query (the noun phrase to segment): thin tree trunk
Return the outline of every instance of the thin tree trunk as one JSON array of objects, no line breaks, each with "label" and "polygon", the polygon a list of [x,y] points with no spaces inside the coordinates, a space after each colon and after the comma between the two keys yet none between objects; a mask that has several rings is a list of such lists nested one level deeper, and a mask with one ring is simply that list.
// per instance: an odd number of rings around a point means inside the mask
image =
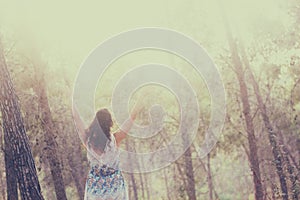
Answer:
[{"label": "thin tree trunk", "polygon": [[185,163],[185,170],[187,178],[188,178],[187,183],[187,192],[189,199],[190,200],[196,200],[195,182],[194,174],[193,169],[193,165],[191,155],[191,151],[190,146],[186,151],[184,155]]},{"label": "thin tree trunk", "polygon": [[299,189],[297,177],[295,170],[295,167],[291,165],[288,154],[288,150],[285,145],[283,136],[281,131],[279,131],[279,145],[282,146],[282,151],[284,162],[285,162],[287,167],[287,171],[288,171],[291,184],[292,200],[298,200]]},{"label": "thin tree trunk", "polygon": [[[150,200],[150,195],[148,181],[148,175],[146,172],[144,175],[143,173],[144,179],[144,183],[146,190],[147,199]],[[143,168],[146,167],[144,165],[144,161],[142,158],[141,162],[143,163],[141,163]]]},{"label": "thin tree trunk", "polygon": [[[43,199],[34,161],[30,147],[29,142],[24,125],[23,120],[20,109],[15,92],[12,81],[7,68],[1,44],[0,45],[0,83],[1,87],[0,92],[0,109],[2,113],[3,125],[4,132],[5,142],[6,147],[9,147],[9,152],[6,152],[6,157],[12,161],[7,164],[9,165],[13,165],[14,171],[14,175],[17,177],[20,193],[22,200],[41,200]],[[14,195],[8,198],[15,198],[16,193],[14,188]],[[15,178],[11,179],[14,184],[15,188]],[[12,171],[8,171],[9,176],[10,179],[10,175],[9,173],[13,173]]]},{"label": "thin tree trunk", "polygon": [[244,72],[242,66],[242,64],[238,55],[237,50],[236,44],[233,39],[229,30],[228,29],[229,35],[228,33],[230,47],[232,52],[233,61],[235,68],[237,77],[239,82],[240,90],[240,97],[242,101],[243,109],[243,114],[245,118],[246,124],[247,136],[248,134],[247,140],[248,138],[250,164],[251,166],[251,170],[253,174],[253,177],[255,189],[255,196],[256,200],[262,200],[264,197],[262,184],[261,179],[257,147],[253,123],[251,115],[251,111],[247,86],[245,81]]},{"label": "thin tree trunk", "polygon": [[[81,142],[79,138],[80,137],[75,138],[71,138],[70,134],[64,134],[64,141],[69,141],[68,143],[64,142],[68,145],[68,149],[74,149],[74,151],[67,156],[68,163],[71,169],[71,174],[80,200],[84,200],[85,189],[85,185],[87,173],[82,164],[86,157],[84,157],[82,153]],[[71,90],[71,86],[66,76],[64,76],[64,80],[67,87],[70,92]],[[64,124],[64,126],[70,126],[68,127],[74,126],[73,122],[72,124]],[[72,134],[78,132],[74,129],[70,129],[72,130]],[[62,132],[66,132],[65,128],[63,128]],[[73,95],[70,93],[66,95]],[[69,142],[72,141],[71,143]]]},{"label": "thin tree trunk", "polygon": [[213,188],[212,177],[211,173],[210,160],[210,152],[207,156],[207,172],[208,178],[209,194],[209,199],[212,200],[213,200]]},{"label": "thin tree trunk", "polygon": [[[264,199],[268,199],[268,189],[267,191],[268,187],[268,182],[266,181],[263,182],[264,195]],[[268,177],[267,176],[268,171],[266,169],[266,165],[262,165],[261,169],[262,173],[262,176],[266,175],[264,176]],[[268,179],[267,177],[265,180]]]},{"label": "thin tree trunk", "polygon": [[258,84],[256,81],[251,69],[250,70],[250,65],[248,60],[243,46],[241,44],[241,51],[244,62],[245,65],[248,70],[250,77],[250,78],[254,91],[258,104],[259,109],[262,116],[265,127],[268,131],[269,141],[271,145],[276,168],[277,169],[277,173],[279,177],[281,187],[282,195],[283,200],[288,200],[288,192],[286,180],[286,177],[283,170],[283,159],[280,152],[276,139],[277,138],[277,134],[272,126],[268,116],[267,114],[267,110],[262,98]]},{"label": "thin tree trunk", "polygon": [[252,119],[247,86],[245,81],[244,72],[240,58],[238,54],[236,42],[234,41],[230,27],[228,23],[227,17],[223,9],[222,13],[228,40],[230,49],[231,49],[232,59],[235,70],[236,75],[239,83],[240,91],[240,97],[242,102],[243,110],[243,114],[245,118],[248,143],[249,147],[249,154],[251,170],[252,171],[255,190],[255,200],[262,200],[264,197],[262,184],[259,164],[258,153],[256,141],[254,128]]},{"label": "thin tree trunk", "polygon": [[[224,22],[230,49],[231,49],[232,59],[235,70],[236,75],[239,83],[240,91],[240,97],[242,102],[243,110],[243,114],[245,118],[248,143],[249,147],[249,154],[251,170],[252,171],[255,190],[255,200],[263,200],[264,197],[262,184],[259,164],[258,153],[256,141],[254,128],[252,119],[247,86],[245,81],[244,72],[241,60],[238,54],[236,42],[234,41],[230,27],[228,22],[227,17],[223,9],[221,11]],[[221,1],[219,1],[221,8]]]},{"label": "thin tree trunk", "polygon": [[44,136],[46,141],[46,147],[47,159],[49,163],[50,167],[51,174],[53,181],[54,186],[56,195],[56,198],[60,200],[66,200],[67,198],[65,190],[65,185],[63,179],[60,161],[59,160],[56,149],[57,148],[57,144],[54,138],[54,133],[52,132],[55,128],[53,123],[51,122],[52,120],[50,109],[48,105],[48,101],[46,95],[45,97],[45,92],[40,98],[40,104],[42,112],[42,124],[44,132]]},{"label": "thin tree trunk", "polygon": [[167,199],[170,200],[171,200],[170,196],[170,192],[167,178],[166,169],[167,168],[163,169],[164,178],[165,184],[167,195]]},{"label": "thin tree trunk", "polygon": [[[131,172],[129,172],[132,185],[133,189],[134,196],[134,200],[138,200],[138,195],[136,181],[133,173]],[[126,139],[126,149],[129,149],[128,139],[127,141]],[[129,158],[130,159],[131,159],[130,155]]]},{"label": "thin tree trunk", "polygon": [[[206,173],[208,174],[208,170],[206,169],[205,165],[201,159],[199,158],[200,163]],[[220,199],[219,196],[214,187],[213,188],[214,195],[216,200],[219,200]]]},{"label": "thin tree trunk", "polygon": [[[299,161],[298,165],[300,168],[300,139],[297,139],[297,148]],[[300,132],[299,130],[299,134],[300,136]]]},{"label": "thin tree trunk", "polygon": [[295,170],[293,169],[295,169],[291,164],[288,156],[284,156],[285,160],[285,161],[287,164],[287,168],[289,175],[290,180],[292,185],[291,187],[292,195],[292,199],[294,200],[298,200],[299,198],[299,186],[296,174],[295,175]]},{"label": "thin tree trunk", "polygon": [[[187,180],[185,179],[184,170],[182,170],[179,162],[178,161],[177,159],[174,163],[175,163],[176,167],[178,170],[179,174],[182,179],[184,187],[185,188],[189,187],[188,186]],[[167,144],[166,136],[164,134],[160,133],[160,134],[162,138],[164,143]],[[169,155],[173,157],[175,156],[173,155]]]},{"label": "thin tree trunk", "polygon": [[150,200],[151,196],[150,195],[150,190],[148,182],[148,178],[147,177],[149,176],[145,175],[145,183],[147,198],[147,200]]},{"label": "thin tree trunk", "polygon": [[[143,176],[141,172],[140,171],[139,173],[139,178],[141,187],[142,195],[142,199],[145,199],[145,195],[144,186]],[[138,167],[139,167],[139,172],[140,170],[141,168],[140,164]]]},{"label": "thin tree trunk", "polygon": [[[183,156],[184,156],[184,164],[185,174],[187,178],[186,187],[186,189],[188,197],[189,200],[195,200],[197,199],[196,196],[195,181],[193,165],[192,159],[191,146],[189,146],[191,138],[189,137],[189,133],[186,132],[186,127],[183,127],[182,133],[181,135],[182,139],[183,147],[188,147],[185,152]],[[181,116],[184,118],[186,118],[186,116]],[[182,109],[186,109],[188,107],[186,107]],[[187,104],[186,106],[188,106]]]},{"label": "thin tree trunk", "polygon": [[245,118],[246,123],[246,127],[248,138],[247,136],[249,148],[249,156],[250,160],[251,170],[253,174],[253,178],[255,187],[255,196],[256,200],[260,200],[264,198],[261,179],[259,163],[258,155],[258,151],[255,136],[253,123],[251,115],[250,103],[249,103],[247,87],[245,81],[243,71],[240,63],[235,63],[235,65],[240,86],[240,98],[242,99],[243,109],[243,114]]},{"label": "thin tree trunk", "polygon": [[[81,171],[81,166],[78,166],[79,163],[77,159],[74,159],[75,156],[79,156],[78,154],[76,155],[70,154],[72,155],[67,156],[69,167],[70,165],[71,170],[71,174],[73,178],[78,195],[80,200],[84,200],[85,186],[84,184],[85,182],[82,178],[83,174],[84,174],[82,170]],[[81,152],[77,152],[80,154],[81,154]],[[77,160],[77,164],[76,162]]]},{"label": "thin tree trunk", "polygon": [[65,190],[65,186],[62,173],[61,166],[56,149],[57,149],[57,144],[54,137],[55,137],[54,130],[55,132],[55,125],[53,121],[51,112],[46,91],[46,84],[45,84],[43,72],[39,73],[37,67],[35,67],[36,72],[36,86],[34,88],[39,98],[39,106],[41,113],[41,122],[44,133],[44,136],[46,144],[46,149],[47,159],[49,163],[50,167],[51,174],[54,186],[57,199],[62,200],[67,200],[67,198]]},{"label": "thin tree trunk", "polygon": [[82,170],[79,170],[77,165],[75,164],[74,160],[75,159],[71,157],[73,156],[68,156],[68,162],[71,169],[71,173],[74,180],[75,186],[80,200],[83,200],[84,198],[84,190],[85,190],[83,182],[81,176],[83,176],[83,173],[79,172]]},{"label": "thin tree trunk", "polygon": [[70,154],[68,156],[68,162],[71,169],[72,176],[78,193],[80,200],[83,200],[84,198],[85,189],[85,185],[87,174],[87,172],[84,167],[82,163],[85,159],[86,161],[86,157],[83,156],[82,151],[81,141],[80,141],[79,137],[78,137],[74,139],[70,138],[69,139],[70,135],[66,134],[69,142],[74,140],[74,144],[68,148],[75,150]]}]

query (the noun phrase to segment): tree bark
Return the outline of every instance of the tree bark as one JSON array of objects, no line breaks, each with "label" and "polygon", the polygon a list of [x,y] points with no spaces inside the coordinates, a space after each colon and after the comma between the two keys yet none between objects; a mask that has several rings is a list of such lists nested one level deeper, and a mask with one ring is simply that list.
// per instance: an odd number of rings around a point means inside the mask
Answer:
[{"label": "tree bark", "polygon": [[[5,146],[3,142],[3,137],[2,124],[0,127],[0,135],[1,149],[3,152],[4,156],[4,160],[6,176],[6,189],[7,199],[10,200],[17,200],[18,198],[17,183],[17,179],[15,173],[13,162],[13,158],[12,151],[9,145],[9,142],[7,141]],[[1,187],[3,199],[5,199],[5,193],[4,188],[1,183],[1,186]],[[7,136],[4,136],[4,141],[7,140]],[[2,174],[1,169],[0,171],[1,175],[0,176],[2,176]],[[1,178],[1,182],[2,182],[2,177]]]},{"label": "tree bark", "polygon": [[[15,172],[14,174],[18,180],[18,184],[22,200],[42,200],[43,198],[40,186],[37,175],[35,164],[29,144],[29,140],[27,136],[22,117],[17,97],[14,90],[12,81],[7,68],[1,44],[0,45],[0,83],[1,87],[0,92],[0,109],[2,113],[3,125],[5,141],[5,145],[10,149],[6,154],[7,158],[10,159],[9,166],[13,165]],[[15,198],[15,196],[10,193],[9,198]],[[10,179],[13,181],[15,188],[15,178]],[[13,171],[8,171],[9,174]]]},{"label": "tree bark", "polygon": [[281,131],[279,131],[279,145],[282,146],[282,156],[287,168],[287,172],[288,171],[291,184],[292,200],[298,200],[299,190],[297,175],[295,171],[295,167],[293,166],[292,165],[289,159],[288,150],[285,145],[283,136]]},{"label": "tree bark", "polygon": [[5,157],[4,155],[5,161],[6,178],[7,190],[7,200],[18,200],[17,181],[16,172],[14,168],[14,166],[13,153],[8,141],[6,131],[4,131],[5,135],[4,134],[5,143],[5,147],[4,151]]},{"label": "tree bark", "polygon": [[3,182],[2,172],[0,169],[0,180],[1,194],[2,199],[5,200],[5,195],[6,197],[5,192],[5,188],[6,188]]},{"label": "tree bark", "polygon": [[[5,160],[5,150],[3,146],[4,146],[3,143],[3,134],[2,125],[0,122],[0,159],[1,157],[0,166],[0,184],[2,199],[5,200],[6,192],[5,192],[7,188],[5,184],[4,185],[3,177],[3,173],[2,169],[5,169],[5,166],[2,165],[6,163]],[[17,189],[17,186],[16,187]]]}]

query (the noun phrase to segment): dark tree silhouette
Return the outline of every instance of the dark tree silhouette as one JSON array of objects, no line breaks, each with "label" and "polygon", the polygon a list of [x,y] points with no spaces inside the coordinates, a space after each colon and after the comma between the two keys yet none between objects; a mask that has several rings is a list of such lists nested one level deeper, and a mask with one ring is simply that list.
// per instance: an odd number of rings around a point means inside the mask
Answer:
[{"label": "dark tree silhouette", "polygon": [[[5,165],[10,169],[6,168],[6,172],[8,176],[8,180],[13,188],[9,188],[8,193],[8,199],[17,199],[16,186],[16,178],[17,180],[22,200],[42,200],[43,198],[41,191],[40,186],[37,175],[34,161],[30,147],[29,142],[24,125],[22,116],[18,101],[15,92],[11,78],[8,71],[2,47],[0,43],[0,83],[1,87],[0,92],[0,108],[2,115],[3,128],[5,144],[7,152],[5,154],[6,162],[9,163]],[[11,169],[14,168],[14,171]]]}]

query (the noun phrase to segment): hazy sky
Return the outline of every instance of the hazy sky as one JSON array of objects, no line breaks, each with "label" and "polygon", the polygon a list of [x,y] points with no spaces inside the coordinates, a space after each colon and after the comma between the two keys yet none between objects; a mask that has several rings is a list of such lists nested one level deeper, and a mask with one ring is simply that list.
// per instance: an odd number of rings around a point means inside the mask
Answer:
[{"label": "hazy sky", "polygon": [[[100,43],[112,36],[121,32],[135,28],[148,26],[163,27],[170,28],[183,33],[195,39],[210,51],[223,48],[227,43],[224,31],[223,23],[220,12],[221,9],[217,0],[210,1],[206,0],[182,1],[178,0],[128,1],[37,1],[30,0],[24,1],[6,1],[0,0],[0,26],[1,32],[16,40],[18,44],[26,48],[33,46],[39,50],[50,63],[57,61],[65,62],[71,64],[77,69],[88,53]],[[250,40],[252,36],[253,28],[265,30],[269,30],[274,34],[279,30],[285,27],[289,20],[286,13],[285,8],[284,1],[262,0],[223,0],[223,10],[226,10],[231,24],[238,28],[245,38]],[[216,52],[208,52],[214,55]]]},{"label": "hazy sky", "polygon": [[[223,38],[224,33],[220,16],[220,8],[216,2],[219,1],[192,1],[186,2],[177,0],[155,1],[41,1],[5,1],[1,0],[0,13],[0,20],[2,28],[12,31],[15,35],[30,38],[47,52],[58,54],[63,53],[68,57],[76,56],[72,59],[80,60],[84,58],[97,44],[117,33],[134,28],[146,26],[154,26],[171,28],[192,35],[201,35],[201,28],[205,28],[214,33],[214,37],[219,38]],[[244,28],[259,18],[264,18],[271,21],[266,25],[272,26],[272,20],[277,22],[285,20],[284,11],[280,12],[285,5],[280,5],[278,1],[264,0],[223,0],[223,4],[226,8],[229,16],[232,22]]]}]

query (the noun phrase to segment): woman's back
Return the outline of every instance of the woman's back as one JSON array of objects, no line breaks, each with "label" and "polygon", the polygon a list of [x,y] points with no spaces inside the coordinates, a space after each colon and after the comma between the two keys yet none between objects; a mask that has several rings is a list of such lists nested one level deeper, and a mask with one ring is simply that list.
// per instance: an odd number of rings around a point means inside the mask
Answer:
[{"label": "woman's back", "polygon": [[111,140],[108,140],[106,147],[104,148],[104,152],[100,153],[95,150],[89,145],[86,146],[88,146],[87,151],[87,157],[91,167],[97,164],[100,165],[106,165],[110,167],[115,169],[119,169],[119,156],[120,152],[116,144],[116,141],[114,136],[112,133],[111,138]]},{"label": "woman's back", "polygon": [[99,154],[92,148],[88,148],[87,154],[91,169],[90,170],[86,184],[85,200],[97,200],[104,199],[123,200],[127,200],[128,196],[124,179],[119,168],[119,157],[120,153],[116,143],[115,137],[112,135],[105,148],[103,153]]}]

